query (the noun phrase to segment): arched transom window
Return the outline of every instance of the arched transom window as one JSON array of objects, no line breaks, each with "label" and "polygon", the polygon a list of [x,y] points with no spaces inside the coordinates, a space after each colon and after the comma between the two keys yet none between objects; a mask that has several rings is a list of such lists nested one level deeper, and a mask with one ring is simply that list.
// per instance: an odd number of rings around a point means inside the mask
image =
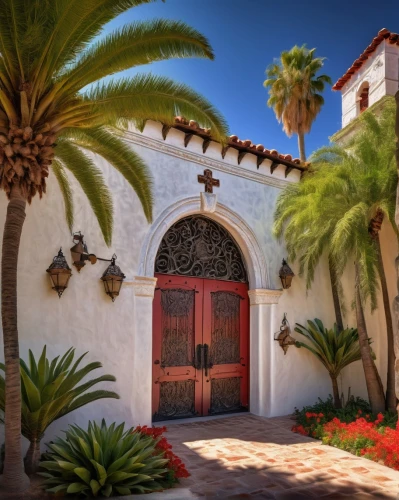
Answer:
[{"label": "arched transom window", "polygon": [[155,264],[155,272],[160,273],[241,282],[247,282],[247,275],[242,254],[237,244],[225,228],[216,222],[203,216],[196,215],[179,220],[167,231],[162,241],[157,254]]}]

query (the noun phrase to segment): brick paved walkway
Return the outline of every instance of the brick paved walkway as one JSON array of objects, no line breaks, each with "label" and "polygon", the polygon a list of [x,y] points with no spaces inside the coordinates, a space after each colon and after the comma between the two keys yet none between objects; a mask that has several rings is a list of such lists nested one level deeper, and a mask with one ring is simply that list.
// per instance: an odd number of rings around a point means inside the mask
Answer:
[{"label": "brick paved walkway", "polygon": [[145,498],[185,499],[192,498],[219,499],[272,499],[287,500],[320,498],[327,499],[397,499],[399,490],[399,473],[384,466],[328,446],[324,446],[318,441],[295,434],[289,431],[294,422],[287,417],[267,419],[247,414],[222,419],[170,425],[166,435],[176,454],[182,458],[193,476],[181,481],[179,488],[163,493],[146,495]]}]

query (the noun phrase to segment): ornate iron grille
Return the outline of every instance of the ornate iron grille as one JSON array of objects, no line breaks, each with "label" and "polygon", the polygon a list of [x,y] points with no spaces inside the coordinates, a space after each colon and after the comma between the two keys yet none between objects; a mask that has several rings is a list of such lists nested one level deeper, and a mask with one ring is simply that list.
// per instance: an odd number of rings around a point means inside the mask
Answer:
[{"label": "ornate iron grille", "polygon": [[195,290],[173,289],[161,290],[162,324],[162,343],[161,366],[165,367],[178,366],[186,366],[192,363],[194,351],[194,316],[193,311]]},{"label": "ornate iron grille", "polygon": [[211,341],[210,360],[212,364],[221,364],[240,363],[240,296],[233,292],[211,292],[212,315],[211,332],[212,343]]},{"label": "ornate iron grille", "polygon": [[182,381],[162,382],[160,388],[160,402],[158,411],[154,414],[153,419],[154,421],[174,418],[191,417],[196,415],[195,408],[195,382],[192,380]]},{"label": "ornate iron grille", "polygon": [[217,223],[205,217],[196,215],[181,220],[174,224],[166,233],[162,241],[157,254],[155,264],[155,272],[159,273],[225,280],[230,281],[247,282],[247,275],[240,249],[229,233]]},{"label": "ornate iron grille", "polygon": [[240,391],[241,383],[239,377],[233,377],[229,378],[212,379],[211,386],[211,407],[208,413],[212,414],[236,411],[242,410],[242,407],[240,399],[241,392]]}]

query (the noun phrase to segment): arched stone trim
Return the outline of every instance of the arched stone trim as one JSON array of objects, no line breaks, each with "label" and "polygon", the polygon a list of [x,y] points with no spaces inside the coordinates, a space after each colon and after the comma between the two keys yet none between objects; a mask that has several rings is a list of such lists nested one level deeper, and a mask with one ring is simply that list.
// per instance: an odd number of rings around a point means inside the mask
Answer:
[{"label": "arched stone trim", "polygon": [[[270,287],[267,268],[263,254],[255,235],[243,219],[230,209],[224,205],[218,203],[214,212],[206,211],[205,215],[219,223],[229,231],[239,246],[243,255],[247,269],[249,283],[250,289],[266,289]],[[201,208],[200,196],[186,198],[178,201],[166,208],[157,218],[152,225],[145,239],[140,255],[139,276],[144,276],[149,277],[154,276],[154,268],[156,255],[163,237],[169,228],[177,221],[187,216],[204,212]]]}]

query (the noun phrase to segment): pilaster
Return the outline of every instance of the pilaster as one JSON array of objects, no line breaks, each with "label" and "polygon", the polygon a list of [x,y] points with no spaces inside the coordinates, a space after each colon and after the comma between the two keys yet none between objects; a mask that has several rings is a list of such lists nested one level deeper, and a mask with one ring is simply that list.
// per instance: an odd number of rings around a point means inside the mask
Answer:
[{"label": "pilaster", "polygon": [[282,294],[282,290],[259,289],[253,289],[248,291],[250,302],[250,411],[254,414],[269,417],[272,413],[273,383],[274,385],[273,370],[274,359],[273,352],[273,342],[274,336],[273,328],[275,309]]},{"label": "pilaster", "polygon": [[133,287],[134,294],[135,316],[134,341],[133,342],[134,349],[131,370],[125,375],[132,378],[132,389],[131,408],[133,423],[139,425],[151,425],[152,415],[151,399],[152,383],[152,331],[153,301],[155,288],[157,279],[152,277],[137,276],[128,284]]}]

